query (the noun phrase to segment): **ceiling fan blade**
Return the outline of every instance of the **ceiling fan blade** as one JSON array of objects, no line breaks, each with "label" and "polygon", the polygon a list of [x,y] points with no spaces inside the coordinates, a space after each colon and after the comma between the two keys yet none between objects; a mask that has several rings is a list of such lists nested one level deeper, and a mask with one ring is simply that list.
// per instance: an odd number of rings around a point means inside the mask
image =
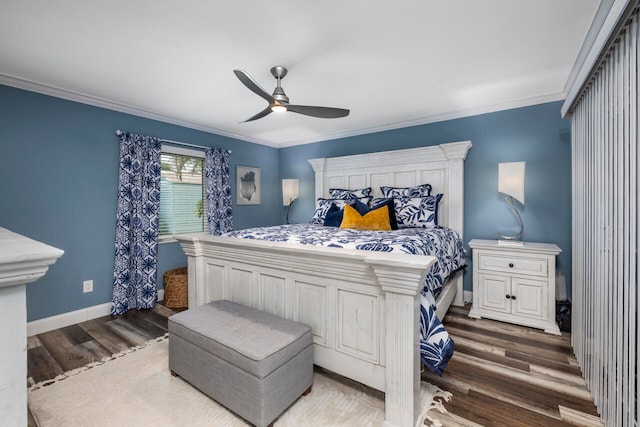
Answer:
[{"label": "ceiling fan blade", "polygon": [[253,121],[261,118],[264,117],[272,112],[271,107],[271,105],[268,106],[268,107],[263,110],[245,121],[246,122]]},{"label": "ceiling fan blade", "polygon": [[346,109],[327,107],[312,106],[294,105],[287,105],[287,110],[301,114],[321,118],[339,118],[349,116],[350,110]]},{"label": "ceiling fan blade", "polygon": [[271,104],[275,101],[273,97],[267,92],[262,88],[259,85],[246,71],[237,69],[233,72],[243,84],[252,91],[264,99]]}]

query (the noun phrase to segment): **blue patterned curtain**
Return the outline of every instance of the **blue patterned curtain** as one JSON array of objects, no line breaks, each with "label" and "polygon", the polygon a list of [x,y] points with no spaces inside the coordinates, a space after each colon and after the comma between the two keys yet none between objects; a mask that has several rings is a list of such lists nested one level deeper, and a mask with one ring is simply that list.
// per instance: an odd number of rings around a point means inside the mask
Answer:
[{"label": "blue patterned curtain", "polygon": [[215,235],[219,235],[233,230],[232,203],[232,198],[230,180],[229,151],[217,148],[207,148],[205,151],[205,189],[207,205],[207,217],[209,234]]},{"label": "blue patterned curtain", "polygon": [[120,136],[120,158],[115,249],[114,280],[112,314],[121,314],[133,308],[142,309],[154,307],[157,297],[157,267],[158,223],[160,196],[160,167],[161,144],[160,139],[123,132]]}]

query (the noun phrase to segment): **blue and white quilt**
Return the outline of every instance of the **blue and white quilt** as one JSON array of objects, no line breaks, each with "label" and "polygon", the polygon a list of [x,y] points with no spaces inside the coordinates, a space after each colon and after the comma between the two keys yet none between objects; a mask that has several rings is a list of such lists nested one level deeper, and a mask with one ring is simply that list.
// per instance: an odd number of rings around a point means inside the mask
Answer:
[{"label": "blue and white quilt", "polygon": [[453,353],[454,344],[435,313],[435,296],[439,293],[448,276],[465,266],[465,253],[462,241],[456,231],[445,227],[436,226],[425,229],[412,228],[389,231],[370,231],[347,229],[311,224],[294,224],[288,225],[244,229],[227,233],[223,236],[251,239],[363,250],[389,252],[398,252],[412,254],[435,256],[437,260],[428,273],[421,294],[420,330],[421,334],[421,361],[434,373],[441,375]]}]

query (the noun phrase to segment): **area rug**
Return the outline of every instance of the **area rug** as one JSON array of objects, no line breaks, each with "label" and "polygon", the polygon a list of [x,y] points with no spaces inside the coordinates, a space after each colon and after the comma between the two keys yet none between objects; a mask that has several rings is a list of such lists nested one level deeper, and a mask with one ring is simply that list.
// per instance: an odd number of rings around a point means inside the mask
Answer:
[{"label": "area rug", "polygon": [[[28,405],[39,427],[66,426],[100,427],[105,426],[216,426],[245,427],[247,423],[181,379],[170,375],[168,367],[168,340],[166,336],[154,341],[62,375],[53,380],[30,386],[28,394]],[[315,372],[312,392],[296,401],[275,423],[275,427],[328,426],[381,426],[384,419],[384,402],[380,399],[321,373]],[[421,398],[423,413],[419,425],[440,426],[435,416],[435,411],[446,411],[439,400],[433,400],[437,395],[447,401],[451,395],[424,381],[421,388]]]}]

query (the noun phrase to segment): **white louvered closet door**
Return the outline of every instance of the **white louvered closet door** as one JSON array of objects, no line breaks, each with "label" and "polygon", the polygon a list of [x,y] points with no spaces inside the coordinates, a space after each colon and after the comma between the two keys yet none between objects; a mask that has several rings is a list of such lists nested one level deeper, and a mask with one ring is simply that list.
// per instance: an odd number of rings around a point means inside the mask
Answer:
[{"label": "white louvered closet door", "polygon": [[570,110],[572,117],[573,231],[573,255],[572,342],[576,356],[603,420],[607,426],[638,426],[638,401],[637,362],[639,338],[638,295],[638,169],[639,162],[638,135],[639,40],[640,36],[639,14],[637,8],[625,17],[625,22],[608,47],[607,53],[601,60]]}]

